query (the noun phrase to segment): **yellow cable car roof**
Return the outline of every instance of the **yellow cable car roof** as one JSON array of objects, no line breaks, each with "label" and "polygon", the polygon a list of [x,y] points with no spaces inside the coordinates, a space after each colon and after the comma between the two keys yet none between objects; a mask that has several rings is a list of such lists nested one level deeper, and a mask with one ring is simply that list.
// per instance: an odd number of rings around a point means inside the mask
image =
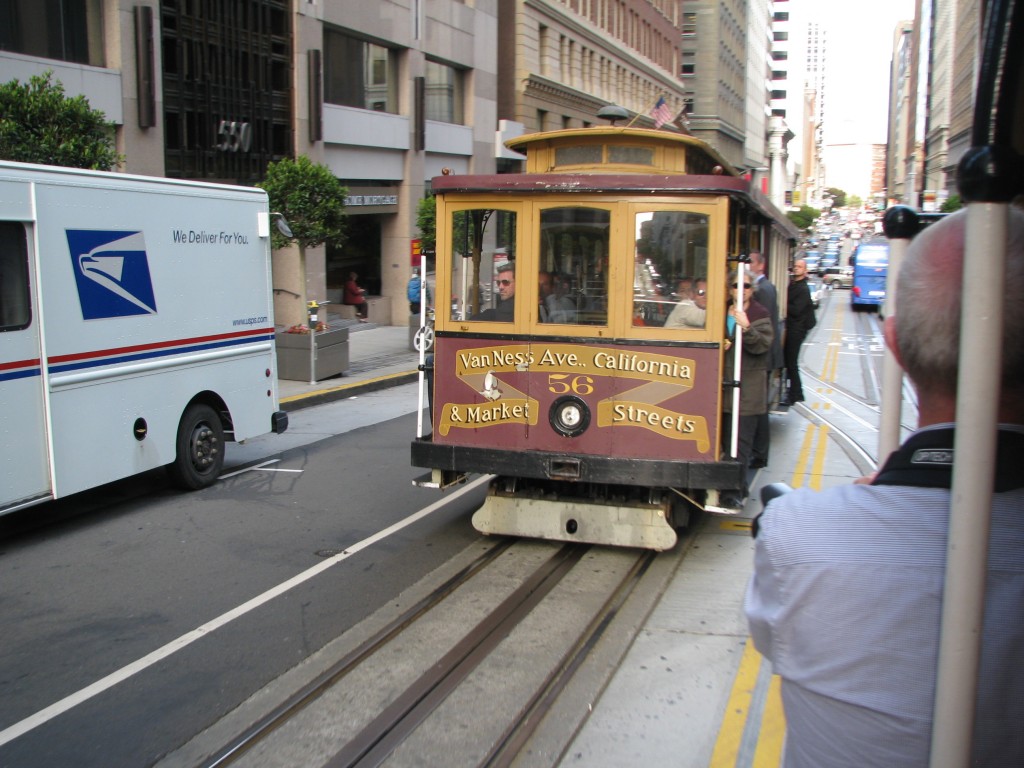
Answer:
[{"label": "yellow cable car roof", "polygon": [[[592,171],[599,171],[602,165],[614,166],[616,173],[630,162],[614,162],[605,157],[599,162],[564,163],[555,159],[558,151],[579,147],[603,145],[609,147],[647,147],[658,152],[657,159],[647,172],[711,172],[711,166],[721,166],[719,173],[729,176],[739,176],[739,172],[719,154],[715,148],[698,138],[681,133],[659,129],[619,126],[595,126],[584,128],[573,128],[533,133],[506,140],[506,147],[527,155],[527,172],[557,171],[560,167],[577,172],[583,166],[589,166]],[[694,165],[706,166],[706,169],[697,170]]]}]

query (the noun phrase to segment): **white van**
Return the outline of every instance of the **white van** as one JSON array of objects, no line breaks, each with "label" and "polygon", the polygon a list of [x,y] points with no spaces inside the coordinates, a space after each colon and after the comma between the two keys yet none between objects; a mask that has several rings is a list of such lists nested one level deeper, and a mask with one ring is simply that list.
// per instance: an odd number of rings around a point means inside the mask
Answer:
[{"label": "white van", "polygon": [[278,409],[267,198],[263,190],[4,162],[0,166],[0,514],[164,466],[181,487],[201,488],[215,481],[224,463],[224,440],[238,441],[287,428],[287,415]]}]

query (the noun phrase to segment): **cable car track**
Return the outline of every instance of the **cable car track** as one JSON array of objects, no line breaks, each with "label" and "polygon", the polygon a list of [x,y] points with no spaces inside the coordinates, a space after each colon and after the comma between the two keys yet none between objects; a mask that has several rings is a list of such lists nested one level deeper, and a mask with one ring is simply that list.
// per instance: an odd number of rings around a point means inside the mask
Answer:
[{"label": "cable car track", "polygon": [[[853,334],[843,332],[845,306],[839,306],[828,316],[835,321],[829,338],[821,338],[819,325],[816,343],[825,350],[823,361],[807,354],[801,364],[801,374],[804,379],[808,400],[795,406],[795,410],[814,424],[828,425],[830,438],[841,447],[863,474],[871,474],[878,467],[877,440],[881,415],[881,362],[883,358],[884,341],[880,320],[874,313],[855,312]],[[905,433],[916,429],[916,393],[908,381],[904,378],[902,395],[904,416],[900,426]],[[841,353],[857,355],[856,368],[852,365],[838,366]],[[855,390],[858,379],[863,387],[863,393]],[[841,381],[840,371],[844,371]]]},{"label": "cable car track", "polygon": [[[501,541],[347,653],[273,709],[199,763],[206,767],[262,763],[268,754],[276,754],[288,740],[289,723],[308,735],[309,725],[295,725],[309,709],[330,709],[329,694],[350,676],[366,675],[373,666],[388,668],[388,655],[405,641],[421,650],[414,654],[420,673],[388,694],[387,701],[367,714],[331,747],[332,755],[318,755],[319,764],[341,767],[379,765],[388,760],[432,717],[442,720],[451,715],[437,713],[484,663],[500,664],[501,646],[507,654],[513,632],[526,632],[521,625],[540,622],[547,611],[559,616],[580,611],[580,603],[586,603],[586,617],[572,623],[574,634],[570,639],[562,628],[546,623],[544,631],[563,637],[552,642],[559,652],[542,667],[533,670],[528,692],[519,686],[514,701],[503,701],[501,715],[486,719],[492,731],[483,748],[464,758],[477,765],[509,766],[543,722],[545,714],[584,664],[657,558],[653,551],[609,550],[574,544],[558,547],[523,543],[510,539]],[[447,649],[432,654],[414,640],[417,625],[441,621],[430,617],[447,603],[487,598],[487,572],[522,557],[536,559],[541,553],[546,557],[516,579],[516,586],[467,631],[446,640]],[[576,589],[577,593],[565,608],[556,606]],[[679,557],[688,549],[689,538],[676,550]],[[341,713],[335,709],[329,720],[337,720]],[[606,575],[592,578],[590,571]]]}]

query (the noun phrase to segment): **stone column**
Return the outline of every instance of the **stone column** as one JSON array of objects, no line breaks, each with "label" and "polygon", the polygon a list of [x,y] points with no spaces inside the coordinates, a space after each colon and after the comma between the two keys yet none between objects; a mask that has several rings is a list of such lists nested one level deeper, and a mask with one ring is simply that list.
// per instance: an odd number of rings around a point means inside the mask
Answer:
[{"label": "stone column", "polygon": [[779,208],[785,211],[785,194],[788,184],[788,180],[786,168],[787,152],[787,144],[794,135],[788,128],[782,116],[773,115],[769,122],[769,143],[768,147],[770,159],[769,190],[770,199]]}]

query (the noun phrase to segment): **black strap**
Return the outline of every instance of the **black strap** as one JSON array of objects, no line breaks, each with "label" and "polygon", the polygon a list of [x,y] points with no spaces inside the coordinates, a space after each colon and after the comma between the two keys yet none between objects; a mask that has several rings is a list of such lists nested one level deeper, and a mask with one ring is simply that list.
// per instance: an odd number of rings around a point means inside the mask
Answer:
[{"label": "black strap", "polygon": [[[891,454],[871,484],[951,489],[954,454],[955,428],[944,428],[924,431],[913,435],[896,451]],[[1001,493],[1024,487],[1024,432],[999,429],[997,440],[997,453],[994,492]],[[760,513],[752,520],[752,533],[755,538],[758,534]]]},{"label": "black strap", "polygon": [[[913,435],[896,451],[891,454],[873,481],[871,485],[893,485],[934,488],[951,488],[954,451],[955,428],[924,430]],[[994,491],[1000,493],[1024,487],[1024,432],[999,429],[997,440],[997,452]]]}]

